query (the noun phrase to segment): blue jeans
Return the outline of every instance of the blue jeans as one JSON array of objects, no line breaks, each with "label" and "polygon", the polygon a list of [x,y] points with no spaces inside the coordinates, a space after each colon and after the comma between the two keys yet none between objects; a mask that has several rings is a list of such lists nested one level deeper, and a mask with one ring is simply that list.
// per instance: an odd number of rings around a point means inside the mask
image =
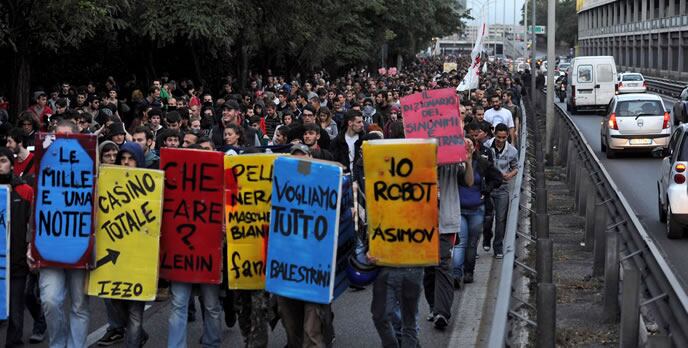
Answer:
[{"label": "blue jeans", "polygon": [[399,268],[382,266],[373,286],[373,297],[371,305],[371,310],[373,317],[373,321],[382,342],[383,348],[414,348],[419,346],[418,337],[419,330],[417,321],[419,301],[421,296],[423,275],[423,267],[407,267]]},{"label": "blue jeans", "polygon": [[[88,298],[85,291],[86,270],[73,270],[48,267],[40,270],[39,280],[42,305],[46,320],[48,330],[49,348],[81,348],[86,346],[90,316]],[[71,305],[68,323],[64,309],[67,292],[69,292]]]},{"label": "blue jeans", "polygon": [[473,273],[475,265],[475,259],[477,251],[477,242],[483,230],[483,226],[485,210],[484,204],[475,209],[461,208],[460,243],[454,247],[453,256],[453,269],[455,277],[462,277],[464,273]]},{"label": "blue jeans", "polygon": [[121,300],[110,300],[112,313],[117,322],[126,322],[126,348],[139,348],[144,339],[145,333],[143,329],[143,316],[145,308],[145,302],[141,301]]},{"label": "blue jeans", "polygon": [[[187,322],[189,298],[191,297],[193,284],[189,283],[171,282],[170,287],[172,309],[169,321],[168,348],[174,348],[187,347]],[[203,334],[201,343],[203,347],[219,347],[221,343],[221,321],[220,317],[222,309],[219,298],[220,285],[208,284],[200,284],[204,315],[203,327]]]}]

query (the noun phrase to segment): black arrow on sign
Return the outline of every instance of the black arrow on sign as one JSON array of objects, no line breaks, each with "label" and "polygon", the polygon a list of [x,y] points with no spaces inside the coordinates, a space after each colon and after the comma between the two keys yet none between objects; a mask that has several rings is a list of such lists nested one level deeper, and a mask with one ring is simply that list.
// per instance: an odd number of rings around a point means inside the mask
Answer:
[{"label": "black arrow on sign", "polygon": [[99,260],[98,260],[96,264],[96,268],[98,268],[103,265],[108,263],[111,262],[116,265],[116,262],[120,254],[120,252],[112,249],[106,249],[108,254]]}]

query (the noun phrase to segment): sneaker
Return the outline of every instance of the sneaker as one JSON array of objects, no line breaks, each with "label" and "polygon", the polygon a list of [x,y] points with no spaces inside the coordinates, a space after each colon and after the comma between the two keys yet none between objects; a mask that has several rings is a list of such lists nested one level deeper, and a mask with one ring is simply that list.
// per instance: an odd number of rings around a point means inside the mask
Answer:
[{"label": "sneaker", "polygon": [[454,288],[458,290],[459,289],[461,289],[461,282],[462,282],[460,277],[455,277],[454,280]]},{"label": "sneaker", "polygon": [[111,330],[108,330],[105,334],[101,339],[96,342],[100,346],[110,346],[115,344],[123,340],[125,336],[124,333],[125,333],[123,329],[115,329]]},{"label": "sneaker", "polygon": [[31,344],[35,344],[43,342],[45,338],[45,332],[35,332],[30,336],[29,341]]},{"label": "sneaker", "polygon": [[435,320],[435,314],[432,312],[431,312],[427,315],[426,319],[427,321],[432,322]]},{"label": "sneaker", "polygon": [[483,248],[484,251],[489,252],[491,248],[489,245],[484,245]]},{"label": "sneaker", "polygon": [[439,314],[438,314],[435,319],[434,323],[434,327],[437,329],[441,330],[445,329],[448,325],[448,321],[443,315]]},{"label": "sneaker", "polygon": [[465,273],[463,279],[464,284],[474,283],[473,282],[473,274],[471,273]]},{"label": "sneaker", "polygon": [[140,347],[143,347],[147,342],[149,338],[149,336],[144,330],[143,332],[143,336],[141,340]]},{"label": "sneaker", "polygon": [[495,258],[498,259],[503,259],[503,254],[501,253],[497,253],[496,255],[495,253]]}]

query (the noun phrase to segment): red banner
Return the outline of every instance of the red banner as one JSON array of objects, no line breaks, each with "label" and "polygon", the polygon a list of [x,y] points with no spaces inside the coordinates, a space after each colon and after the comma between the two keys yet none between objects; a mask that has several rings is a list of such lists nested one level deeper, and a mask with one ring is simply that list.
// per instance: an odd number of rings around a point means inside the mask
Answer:
[{"label": "red banner", "polygon": [[459,109],[459,98],[454,88],[445,88],[447,89],[430,90],[405,97],[401,99],[402,114],[406,138],[436,138],[438,142],[438,165],[461,162],[466,158],[464,142],[463,124]]},{"label": "red banner", "polygon": [[223,232],[222,228],[223,214],[223,153],[197,150],[163,148],[160,155],[161,169],[165,171],[165,181],[161,243],[160,276],[165,279],[178,282],[219,284],[222,279],[221,275],[223,259],[222,254]]}]

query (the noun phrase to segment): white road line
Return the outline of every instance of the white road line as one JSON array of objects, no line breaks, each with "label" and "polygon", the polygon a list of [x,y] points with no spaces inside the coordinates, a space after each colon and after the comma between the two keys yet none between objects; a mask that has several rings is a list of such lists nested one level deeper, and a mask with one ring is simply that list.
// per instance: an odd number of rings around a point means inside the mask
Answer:
[{"label": "white road line", "polygon": [[[105,324],[94,331],[87,336],[86,347],[90,347],[90,346],[95,344],[99,339],[103,337],[103,335],[107,332],[108,324]],[[152,307],[152,305],[147,303],[143,311],[147,310]]]}]

